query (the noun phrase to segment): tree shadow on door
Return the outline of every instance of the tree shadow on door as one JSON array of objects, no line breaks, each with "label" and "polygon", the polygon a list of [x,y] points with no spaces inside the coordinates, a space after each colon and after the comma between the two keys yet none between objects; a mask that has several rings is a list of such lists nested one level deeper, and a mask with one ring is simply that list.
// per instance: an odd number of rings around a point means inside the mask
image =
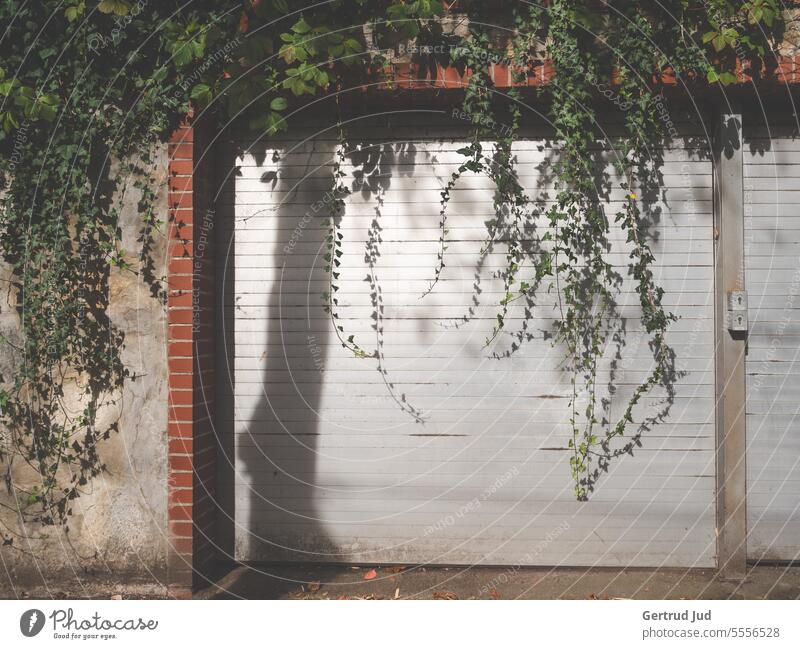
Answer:
[{"label": "tree shadow on door", "polygon": [[[236,257],[236,282],[225,303],[236,325],[234,433],[237,459],[235,559],[249,561],[341,562],[349,559],[330,534],[320,502],[346,485],[331,484],[330,475],[321,475],[319,463],[326,412],[354,396],[344,383],[334,390],[329,373],[334,351],[341,358],[340,347],[321,295],[327,289],[326,254],[327,221],[331,200],[331,169],[336,143],[319,136],[311,141],[284,146],[278,150],[251,151],[236,181],[236,213],[235,254],[229,254],[229,267]],[[413,418],[415,411],[402,394],[394,394],[389,371],[381,364],[382,310],[380,286],[375,269],[381,245],[381,197],[389,188],[398,145],[350,142],[347,146],[348,163],[357,169],[347,180],[351,194],[362,194],[374,208],[363,230],[345,230],[347,236],[359,237],[355,247],[365,255],[358,276],[371,296],[371,328],[358,334],[366,351],[375,351],[375,357],[359,360],[379,373],[389,393]],[[340,309],[342,318],[349,317],[345,305]]]}]

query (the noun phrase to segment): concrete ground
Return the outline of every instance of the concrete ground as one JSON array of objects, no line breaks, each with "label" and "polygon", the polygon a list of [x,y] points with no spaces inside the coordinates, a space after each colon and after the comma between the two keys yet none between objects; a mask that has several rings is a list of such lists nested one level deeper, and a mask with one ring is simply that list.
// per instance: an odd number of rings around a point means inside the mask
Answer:
[{"label": "concrete ground", "polygon": [[510,567],[502,568],[361,567],[300,565],[256,565],[236,567],[215,585],[198,594],[199,598],[216,599],[244,598],[249,599],[626,599],[800,599],[800,567],[752,567],[744,583],[719,580],[713,570],[661,569],[562,569]]},{"label": "concrete ground", "polygon": [[[800,567],[752,566],[744,583],[718,579],[714,570],[660,569],[561,569],[512,567],[500,568],[464,568],[376,566],[269,565],[236,565],[214,585],[196,594],[197,599],[465,599],[763,599],[800,599]],[[40,599],[162,599],[168,596],[164,584],[109,577],[88,576],[54,581],[47,586],[0,588],[0,598]]]},{"label": "concrete ground", "polygon": [[49,580],[47,584],[43,584],[41,579],[36,580],[26,579],[21,583],[0,583],[0,599],[37,599],[48,600],[83,599],[167,599],[167,588],[164,584],[133,578],[86,576],[66,576]]}]

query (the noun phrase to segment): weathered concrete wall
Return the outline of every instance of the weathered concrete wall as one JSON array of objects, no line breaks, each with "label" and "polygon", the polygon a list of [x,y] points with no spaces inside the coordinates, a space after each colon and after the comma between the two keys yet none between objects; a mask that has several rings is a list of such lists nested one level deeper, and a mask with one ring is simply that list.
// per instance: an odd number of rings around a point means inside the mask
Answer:
[{"label": "weathered concrete wall", "polygon": [[[0,596],[21,596],[23,591],[38,590],[66,577],[80,578],[88,573],[96,577],[139,579],[164,584],[167,549],[167,448],[166,436],[167,414],[166,310],[164,304],[151,296],[150,289],[136,273],[115,271],[110,282],[110,312],[113,322],[126,334],[122,358],[136,380],[128,381],[117,404],[102,413],[104,422],[119,421],[119,433],[101,445],[99,454],[109,469],[88,487],[89,494],[76,499],[68,537],[55,528],[28,529],[29,537],[42,532],[50,536],[45,540],[17,539],[12,546],[0,547]],[[167,155],[165,146],[157,155],[153,170],[159,190],[157,204],[162,224],[155,236],[154,256],[156,277],[166,277],[167,203]],[[120,224],[125,249],[132,268],[139,268],[141,220],[137,212],[138,192],[129,186],[124,193]],[[19,340],[19,320],[12,303],[14,296],[4,289],[0,297],[0,332],[12,341]],[[0,374],[8,381],[13,375],[16,361],[9,347],[0,345]],[[0,507],[0,529],[18,531],[21,525],[13,513]],[[0,486],[0,503],[11,505],[15,502],[4,486]],[[0,267],[0,282],[6,288],[10,273],[8,267]],[[25,479],[20,473],[15,462],[15,479]]]}]

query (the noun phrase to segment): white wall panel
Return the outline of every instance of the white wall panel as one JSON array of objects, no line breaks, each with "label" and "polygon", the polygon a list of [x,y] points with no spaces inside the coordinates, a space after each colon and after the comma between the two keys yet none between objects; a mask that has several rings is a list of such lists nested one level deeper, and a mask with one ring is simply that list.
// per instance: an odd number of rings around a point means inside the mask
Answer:
[{"label": "white wall panel", "polygon": [[795,132],[782,127],[768,132],[745,128],[746,142],[744,161],[745,245],[746,284],[748,289],[749,331],[746,363],[747,385],[747,481],[748,557],[751,561],[800,560],[800,228],[800,143]]}]

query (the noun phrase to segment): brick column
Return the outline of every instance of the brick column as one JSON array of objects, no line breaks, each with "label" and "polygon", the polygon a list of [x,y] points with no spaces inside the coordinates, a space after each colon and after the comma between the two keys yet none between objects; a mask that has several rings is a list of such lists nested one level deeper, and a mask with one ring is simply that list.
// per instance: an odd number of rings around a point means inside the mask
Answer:
[{"label": "brick column", "polygon": [[193,590],[206,584],[213,575],[215,511],[214,502],[214,462],[216,447],[213,425],[214,373],[213,336],[213,235],[214,215],[210,207],[212,159],[207,152],[202,128],[197,124],[180,126],[169,143],[169,187],[168,348],[169,377],[168,472],[169,495],[168,510],[169,538],[168,576],[170,593],[176,597],[190,597]]}]

